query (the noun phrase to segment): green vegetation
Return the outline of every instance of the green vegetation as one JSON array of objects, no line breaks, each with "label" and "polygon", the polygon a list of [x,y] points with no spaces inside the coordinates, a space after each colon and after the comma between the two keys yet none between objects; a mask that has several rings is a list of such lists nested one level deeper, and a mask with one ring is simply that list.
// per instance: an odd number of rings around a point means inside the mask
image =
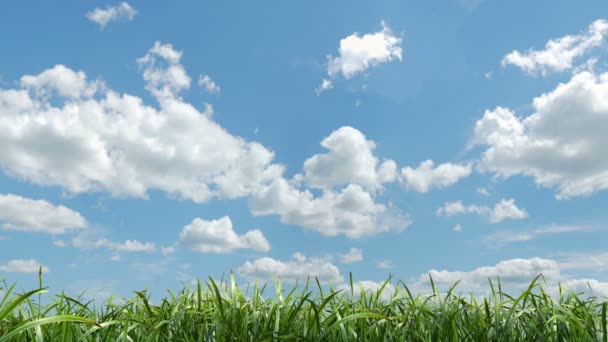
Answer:
[{"label": "green vegetation", "polygon": [[490,280],[491,295],[481,300],[473,296],[465,297],[455,294],[456,284],[446,293],[441,294],[430,279],[433,293],[429,295],[413,295],[403,282],[398,282],[390,300],[382,300],[382,292],[387,290],[390,279],[377,291],[367,293],[359,289],[350,277],[350,287],[344,290],[324,290],[317,281],[311,281],[288,292],[283,291],[280,283],[276,285],[276,295],[264,299],[265,287],[255,286],[242,292],[232,276],[227,283],[210,280],[206,283],[198,282],[195,289],[185,288],[178,293],[169,292],[158,304],[151,303],[147,292],[136,292],[132,299],[110,299],[97,309],[93,301],[85,301],[82,296],[74,299],[63,293],[49,297],[49,303],[42,305],[40,295],[46,292],[40,280],[40,288],[27,293],[15,294],[15,285],[9,286],[4,282],[0,283],[0,290],[4,292],[0,305],[0,341],[285,341],[558,341],[607,341],[607,300],[563,291],[554,299],[545,292],[541,277],[535,279],[526,291],[515,297],[502,293],[499,280],[496,287]]}]

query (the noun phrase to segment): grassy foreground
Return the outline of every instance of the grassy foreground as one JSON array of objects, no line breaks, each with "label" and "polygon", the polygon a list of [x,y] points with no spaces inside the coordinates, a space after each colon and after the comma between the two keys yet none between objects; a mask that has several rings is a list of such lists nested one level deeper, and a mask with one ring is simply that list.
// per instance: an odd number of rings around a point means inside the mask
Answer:
[{"label": "grassy foreground", "polygon": [[376,292],[360,291],[350,276],[350,288],[326,291],[314,280],[285,293],[280,284],[276,285],[276,295],[264,298],[265,287],[254,286],[244,291],[239,288],[232,276],[229,282],[199,282],[194,289],[185,288],[178,293],[169,292],[159,303],[151,304],[148,293],[136,291],[132,299],[110,299],[98,307],[94,302],[61,294],[48,297],[49,304],[40,304],[41,294],[46,292],[40,280],[40,288],[26,293],[15,293],[15,286],[0,281],[0,288],[4,293],[0,306],[0,341],[286,341],[545,341],[607,341],[607,298],[585,298],[572,292],[560,291],[560,297],[555,299],[546,293],[539,277],[532,281],[528,289],[515,298],[503,293],[499,281],[496,286],[490,281],[491,295],[481,300],[473,296],[464,297],[455,294],[455,285],[446,293],[440,294],[430,278],[433,294],[414,296],[403,282],[399,281],[390,300],[382,300],[381,295],[390,279]]}]

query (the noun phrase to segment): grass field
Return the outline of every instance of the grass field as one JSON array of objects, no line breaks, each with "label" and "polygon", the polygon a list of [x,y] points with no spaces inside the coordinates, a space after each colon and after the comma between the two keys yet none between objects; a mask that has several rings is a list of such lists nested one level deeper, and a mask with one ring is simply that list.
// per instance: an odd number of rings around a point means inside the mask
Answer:
[{"label": "grass field", "polygon": [[285,292],[278,282],[268,298],[263,294],[270,289],[263,286],[240,288],[232,277],[227,281],[198,282],[192,289],[186,287],[178,293],[169,292],[159,303],[150,303],[149,293],[136,291],[131,299],[111,298],[101,304],[84,300],[82,296],[73,298],[63,293],[49,296],[40,280],[40,288],[26,293],[16,293],[15,286],[2,281],[0,289],[4,293],[0,306],[0,341],[309,341],[598,341],[607,341],[607,298],[588,297],[563,290],[555,299],[546,292],[542,277],[533,280],[527,290],[515,296],[503,293],[499,282],[487,282],[492,294],[484,298],[457,295],[457,283],[446,293],[440,293],[429,279],[433,293],[426,295],[413,295],[402,281],[394,282],[395,290],[388,300],[382,294],[386,287],[373,292],[360,291],[351,274],[350,286],[342,290],[325,290],[315,279]]}]

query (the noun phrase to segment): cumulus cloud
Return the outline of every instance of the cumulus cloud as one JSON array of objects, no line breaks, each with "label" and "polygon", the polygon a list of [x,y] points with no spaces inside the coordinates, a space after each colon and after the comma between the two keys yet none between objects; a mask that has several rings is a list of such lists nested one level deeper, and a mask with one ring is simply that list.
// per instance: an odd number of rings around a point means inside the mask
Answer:
[{"label": "cumulus cloud", "polygon": [[531,49],[523,53],[519,51],[515,50],[505,56],[502,60],[502,65],[505,66],[510,64],[518,67],[527,73],[534,75],[539,74],[546,75],[552,72],[561,72],[572,68],[575,59],[583,55],[589,51],[600,46],[608,33],[608,21],[601,19],[590,24],[586,32],[576,35],[569,35],[553,40],[549,40],[546,44],[544,50],[535,50]]},{"label": "cumulus cloud", "polygon": [[502,199],[491,208],[486,206],[472,205],[465,206],[461,201],[451,202],[447,202],[437,210],[437,216],[450,216],[458,214],[475,214],[488,217],[489,221],[492,223],[498,223],[508,219],[518,220],[528,217],[528,213],[523,209],[517,207],[514,199]]},{"label": "cumulus cloud", "polygon": [[301,191],[290,184],[284,179],[279,179],[267,187],[253,194],[250,201],[251,210],[254,215],[279,215],[281,222],[299,226],[316,231],[326,236],[344,235],[354,239],[369,235],[392,231],[400,231],[406,228],[410,223],[409,219],[397,211],[382,204],[377,204],[371,194],[358,185],[350,184],[340,191],[324,190],[321,196],[316,197],[308,190]]},{"label": "cumulus cloud", "polygon": [[328,260],[311,257],[307,257],[299,253],[294,253],[289,261],[285,261],[277,260],[267,257],[260,258],[253,261],[247,261],[237,269],[239,275],[250,281],[260,280],[269,282],[279,279],[286,283],[295,283],[299,280],[301,282],[307,279],[317,277],[321,283],[328,283],[331,281],[338,283],[343,282],[343,277],[337,267]]},{"label": "cumulus cloud", "polygon": [[410,189],[424,194],[433,188],[443,188],[448,187],[456,183],[461,179],[468,177],[471,173],[472,169],[472,164],[462,165],[447,163],[441,164],[435,167],[433,160],[426,160],[421,163],[418,168],[404,167],[401,171],[401,180],[406,189]]},{"label": "cumulus cloud", "polygon": [[608,145],[604,135],[608,128],[608,73],[598,75],[585,71],[571,77],[570,81],[560,84],[553,90],[534,99],[533,104],[534,114],[521,119],[510,109],[498,107],[493,110],[487,110],[482,118],[476,123],[473,143],[488,147],[483,152],[478,166],[481,171],[492,172],[504,177],[510,177],[516,175],[525,175],[533,177],[536,183],[542,186],[556,189],[558,199],[591,194],[608,188],[608,154],[604,153]]},{"label": "cumulus cloud", "polygon": [[47,274],[51,270],[46,266],[43,265],[34,259],[13,259],[15,260],[10,260],[4,264],[0,264],[0,271],[4,272],[15,273],[38,273],[42,266],[42,272]]},{"label": "cumulus cloud", "polygon": [[[73,194],[104,191],[119,197],[146,198],[149,190],[159,190],[172,196],[200,203],[215,197],[234,198],[245,196],[281,174],[283,167],[271,164],[274,153],[256,142],[248,142],[237,136],[232,135],[206,115],[181,99],[179,92],[190,87],[190,79],[180,62],[182,54],[170,45],[157,42],[139,61],[147,87],[159,103],[159,109],[145,104],[141,98],[127,94],[120,94],[87,81],[84,73],[57,66],[38,75],[23,76],[20,89],[0,89],[0,168],[9,175],[40,185],[58,185]],[[49,92],[57,96],[51,101],[48,97]]]},{"label": "cumulus cloud", "polygon": [[331,88],[333,79],[341,74],[345,79],[349,79],[354,76],[363,72],[371,67],[375,67],[381,64],[397,60],[401,61],[403,52],[401,46],[402,39],[395,36],[383,20],[382,24],[382,30],[378,32],[365,34],[361,37],[358,33],[354,33],[345,38],[341,39],[338,54],[336,57],[330,55],[328,58],[328,66],[327,70],[328,76],[317,89],[318,93]]},{"label": "cumulus cloud", "polygon": [[203,88],[207,93],[214,94],[219,93],[221,90],[220,86],[215,83],[211,78],[210,76],[206,75],[201,75],[199,78],[198,82],[199,86]]},{"label": "cumulus cloud", "polygon": [[106,25],[113,21],[124,20],[131,21],[136,17],[137,11],[130,5],[126,2],[122,2],[115,6],[109,6],[104,9],[100,8],[96,8],[86,14],[86,18],[95,23],[98,24],[101,29],[104,29]]},{"label": "cumulus cloud", "polygon": [[462,230],[462,226],[461,224],[457,224],[451,229],[456,232],[461,232]]},{"label": "cumulus cloud", "polygon": [[363,253],[361,249],[355,248],[350,248],[349,252],[348,252],[344,254],[340,254],[339,257],[341,262],[346,264],[358,262],[363,261]]},{"label": "cumulus cloud", "polygon": [[4,195],[0,194],[0,225],[3,229],[10,230],[33,232],[38,232],[52,234],[62,234],[67,232],[81,230],[86,228],[88,224],[86,220],[78,213],[62,205],[54,205],[44,200],[36,200],[10,194]]},{"label": "cumulus cloud", "polygon": [[251,249],[262,252],[268,252],[271,248],[269,243],[264,236],[261,231],[256,229],[249,231],[243,235],[238,235],[233,229],[232,221],[227,215],[217,220],[206,221],[200,218],[195,219],[192,223],[184,227],[179,237],[178,244],[185,246],[195,251],[203,253],[229,253],[238,249]]},{"label": "cumulus cloud", "polygon": [[524,259],[520,258],[501,261],[491,266],[482,266],[470,271],[430,270],[407,285],[416,293],[430,293],[429,274],[440,291],[444,291],[460,280],[455,292],[472,293],[479,295],[488,295],[490,292],[489,279],[495,284],[500,278],[501,286],[505,292],[514,294],[518,291],[526,290],[532,280],[541,274],[547,283],[541,282],[552,296],[559,296],[558,285],[560,284],[573,291],[589,293],[589,285],[595,295],[607,295],[608,283],[602,282],[595,279],[573,277],[562,274],[561,264],[555,260],[535,257],[536,258]]},{"label": "cumulus cloud", "polygon": [[304,174],[301,179],[309,186],[319,188],[328,188],[351,183],[360,185],[370,189],[378,189],[385,183],[394,181],[396,177],[396,163],[392,160],[386,160],[381,163],[373,153],[376,146],[374,142],[368,139],[357,129],[345,126],[333,132],[321,142],[321,146],[330,151],[325,154],[317,154],[307,159],[304,163]]}]

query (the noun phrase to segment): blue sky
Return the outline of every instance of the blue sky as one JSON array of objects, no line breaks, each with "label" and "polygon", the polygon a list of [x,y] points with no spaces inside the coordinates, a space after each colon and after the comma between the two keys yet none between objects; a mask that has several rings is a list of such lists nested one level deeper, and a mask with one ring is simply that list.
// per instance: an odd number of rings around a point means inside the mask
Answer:
[{"label": "blue sky", "polygon": [[603,133],[608,130],[608,21],[600,15],[608,10],[606,2],[537,1],[447,0],[438,5],[412,1],[267,3],[251,2],[28,2],[5,6],[0,26],[5,35],[0,69],[0,276],[26,287],[36,286],[38,264],[45,266],[45,281],[51,288],[127,295],[133,290],[147,287],[158,293],[210,276],[217,278],[233,270],[240,282],[282,280],[287,283],[312,275],[341,286],[351,273],[370,289],[390,274],[424,292],[429,271],[442,287],[461,279],[463,291],[484,292],[488,277],[500,276],[513,290],[521,287],[541,272],[552,285],[559,281],[576,290],[591,289],[608,296],[606,215],[608,170]]}]

